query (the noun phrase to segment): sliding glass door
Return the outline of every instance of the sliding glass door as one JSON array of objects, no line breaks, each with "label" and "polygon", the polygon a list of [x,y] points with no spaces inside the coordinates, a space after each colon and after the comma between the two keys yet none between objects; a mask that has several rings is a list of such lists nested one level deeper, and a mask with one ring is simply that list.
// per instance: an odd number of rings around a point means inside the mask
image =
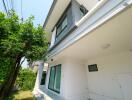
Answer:
[{"label": "sliding glass door", "polygon": [[49,84],[48,88],[58,93],[60,92],[60,88],[61,76],[61,65],[58,65],[51,67],[50,72]]}]

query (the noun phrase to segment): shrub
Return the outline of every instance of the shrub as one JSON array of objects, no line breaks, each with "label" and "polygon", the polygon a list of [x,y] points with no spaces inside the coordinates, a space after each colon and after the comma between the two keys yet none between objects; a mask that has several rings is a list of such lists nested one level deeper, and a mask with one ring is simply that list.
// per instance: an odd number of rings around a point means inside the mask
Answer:
[{"label": "shrub", "polygon": [[20,86],[19,87],[22,89],[20,90],[32,90],[35,84],[36,77],[36,73],[35,73],[30,69],[21,69],[17,79],[16,84]]}]

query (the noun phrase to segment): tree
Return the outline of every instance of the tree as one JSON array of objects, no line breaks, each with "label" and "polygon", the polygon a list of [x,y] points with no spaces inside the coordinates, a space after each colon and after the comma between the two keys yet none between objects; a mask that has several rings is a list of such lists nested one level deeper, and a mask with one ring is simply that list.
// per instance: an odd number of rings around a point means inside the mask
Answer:
[{"label": "tree", "polygon": [[[4,68],[8,70],[8,74],[5,76],[4,80],[0,89],[0,100],[4,100],[2,99],[9,94],[15,82],[21,66],[21,59],[24,57],[28,59],[30,61],[34,61],[40,59],[45,59],[43,55],[47,52],[47,47],[48,43],[46,39],[46,34],[42,27],[39,24],[38,27],[34,27],[33,22],[33,17],[31,17],[26,20],[22,22],[19,18],[15,13],[16,12],[11,11],[9,15],[10,16],[7,16],[1,12],[0,13],[0,56],[0,68],[1,66]],[[1,69],[0,71],[1,73]]]}]

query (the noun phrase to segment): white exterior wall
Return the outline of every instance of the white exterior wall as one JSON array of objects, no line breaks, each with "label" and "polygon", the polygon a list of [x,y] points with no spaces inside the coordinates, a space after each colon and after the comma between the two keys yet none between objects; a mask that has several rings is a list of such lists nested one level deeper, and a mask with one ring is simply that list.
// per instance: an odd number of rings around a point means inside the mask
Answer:
[{"label": "white exterior wall", "polygon": [[[126,52],[115,54],[114,54],[104,57],[102,57],[90,60],[86,63],[87,76],[88,82],[88,89],[89,93],[88,93],[91,98],[90,100],[132,100],[132,52],[128,51],[130,52]],[[97,72],[88,72],[88,65],[90,65],[91,64],[97,64],[99,71]]]},{"label": "white exterior wall", "polygon": [[[76,61],[72,59],[62,59],[60,60],[59,60],[55,62],[54,62],[51,64],[49,65],[51,66],[59,64],[62,64],[61,69],[61,81],[60,94],[54,93],[60,96],[65,98],[67,100],[87,100],[87,76],[84,64],[78,61]],[[46,83],[46,87],[48,90],[48,85],[50,70],[48,70],[47,78]]]},{"label": "white exterior wall", "polygon": [[70,59],[68,60],[67,61],[67,62],[64,67],[65,68],[65,72],[64,76],[65,76],[63,80],[65,80],[65,86],[64,86],[66,94],[66,100],[87,100],[87,80],[86,71],[83,63],[77,60]]},{"label": "white exterior wall", "polygon": [[[51,66],[53,65],[62,64],[61,77],[61,87],[60,94],[55,93],[55,94],[65,98],[67,100],[132,100],[132,60],[132,52],[128,51],[126,52],[118,53],[116,54],[108,55],[104,57],[99,57],[89,60],[85,63],[78,60],[72,59],[62,59],[52,63]],[[99,71],[95,72],[89,72],[88,69],[88,65],[92,65],[90,64],[97,64]],[[48,87],[49,73],[47,76],[47,89]],[[57,99],[52,99],[55,100]]]}]

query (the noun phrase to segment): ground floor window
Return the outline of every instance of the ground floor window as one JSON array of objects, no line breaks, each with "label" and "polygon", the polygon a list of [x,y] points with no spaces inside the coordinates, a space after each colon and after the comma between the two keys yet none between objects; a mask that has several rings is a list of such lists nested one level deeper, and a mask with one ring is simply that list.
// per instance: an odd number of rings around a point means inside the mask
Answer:
[{"label": "ground floor window", "polygon": [[41,84],[41,85],[45,85],[46,75],[46,71],[43,71],[42,75]]},{"label": "ground floor window", "polygon": [[61,74],[61,64],[51,67],[50,72],[49,83],[48,88],[58,93],[60,93],[60,88]]}]

